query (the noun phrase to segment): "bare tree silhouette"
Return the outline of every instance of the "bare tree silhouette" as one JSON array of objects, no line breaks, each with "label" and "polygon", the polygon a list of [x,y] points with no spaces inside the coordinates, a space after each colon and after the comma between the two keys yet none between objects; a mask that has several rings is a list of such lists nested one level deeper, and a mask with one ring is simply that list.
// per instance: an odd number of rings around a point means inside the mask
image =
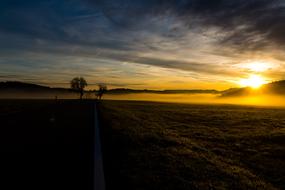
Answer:
[{"label": "bare tree silhouette", "polygon": [[99,88],[97,92],[96,91],[96,95],[97,99],[101,99],[103,95],[107,90],[107,86],[102,84],[99,84],[98,86]]},{"label": "bare tree silhouette", "polygon": [[87,84],[86,80],[82,77],[77,77],[73,78],[70,82],[71,88],[72,89],[80,93],[80,99],[82,99],[84,93],[84,89],[87,85]]}]

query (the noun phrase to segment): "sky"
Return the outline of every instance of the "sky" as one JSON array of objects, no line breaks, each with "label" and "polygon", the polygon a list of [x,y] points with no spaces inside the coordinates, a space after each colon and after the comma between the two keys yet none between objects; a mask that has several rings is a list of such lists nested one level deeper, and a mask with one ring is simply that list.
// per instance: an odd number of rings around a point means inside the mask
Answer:
[{"label": "sky", "polygon": [[220,90],[240,86],[245,79],[258,75],[267,82],[285,79],[285,34],[285,0],[280,0],[144,0],[0,0],[0,81],[22,81],[54,86],[67,87],[72,77],[83,76],[89,84],[89,88],[95,88],[96,84],[103,83],[112,88],[157,89],[216,89]]}]

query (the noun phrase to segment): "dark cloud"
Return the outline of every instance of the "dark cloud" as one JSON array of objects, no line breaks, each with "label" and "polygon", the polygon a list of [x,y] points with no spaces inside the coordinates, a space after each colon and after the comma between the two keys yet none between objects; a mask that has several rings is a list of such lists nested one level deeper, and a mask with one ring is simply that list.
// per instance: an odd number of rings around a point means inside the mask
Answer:
[{"label": "dark cloud", "polygon": [[[261,49],[265,46],[274,43],[283,46],[285,39],[284,32],[285,34],[285,8],[284,1],[280,0],[237,0],[233,1],[223,0],[164,0],[140,1],[116,0],[106,0],[102,1],[98,0],[90,1],[101,7],[105,15],[117,25],[127,28],[135,28],[150,15],[154,16],[168,13],[170,12],[181,20],[192,29],[192,27],[201,27],[207,28],[212,27],[218,27],[224,32],[230,33],[224,37],[220,42],[226,45],[232,45],[237,48]],[[194,19],[196,21],[194,26],[192,24]]]},{"label": "dark cloud", "polygon": [[213,63],[209,63],[193,62],[189,61],[173,60],[162,59],[143,57],[137,57],[129,60],[140,64],[155,66],[165,68],[182,70],[183,71],[187,71],[205,74],[215,75],[217,74],[225,76],[233,76],[237,74],[229,69],[224,69],[222,70]]},{"label": "dark cloud", "polygon": [[[125,30],[137,30],[138,32],[148,30],[170,38],[178,38],[186,32],[184,27],[182,34],[178,27],[173,27],[157,29],[151,24],[151,18],[156,16],[175,17],[186,25],[190,31],[194,28],[204,28],[217,27],[227,34],[220,41],[221,44],[237,47],[255,49],[259,49],[272,43],[283,46],[285,39],[284,35],[285,31],[285,6],[282,0],[237,0],[233,1],[223,0],[80,0],[63,1],[53,0],[43,0],[39,1],[33,0],[22,1],[18,0],[6,1],[5,0],[0,2],[0,31],[7,33],[14,33],[35,39],[36,38],[63,42],[81,45],[92,45],[100,47],[123,49],[127,50],[128,40],[119,41],[113,39],[119,37],[116,34],[126,35]],[[112,36],[112,40],[107,40],[105,35]],[[75,23],[76,20],[81,22]],[[180,35],[176,36],[179,31]],[[103,41],[97,40],[101,38]]]},{"label": "dark cloud", "polygon": [[227,44],[231,43],[234,46],[243,48],[260,49],[265,46],[273,42],[283,46],[285,41],[284,33],[285,31],[285,25],[284,21],[285,17],[285,9],[283,1],[274,0],[270,1],[262,0],[240,0],[236,1],[231,1],[231,3],[228,1],[221,1],[213,8],[207,6],[200,8],[202,9],[195,10],[195,13],[199,15],[202,19],[204,25],[208,26],[210,25],[214,25],[222,28],[224,31],[229,32],[229,35],[224,39],[220,42]]},{"label": "dark cloud", "polygon": [[285,9],[283,1],[275,0],[270,1],[264,0],[241,0],[233,1],[219,0],[214,6],[213,3],[208,4],[209,0],[204,0],[200,1],[196,1],[196,5],[191,9],[193,13],[197,15],[201,18],[201,22],[205,27],[214,26],[220,27],[224,32],[228,32],[228,35],[220,42],[226,45],[232,45],[237,48],[242,48],[255,50],[256,49],[261,49],[267,45],[274,43],[283,46],[285,39],[284,35],[280,35],[285,32],[285,25],[284,21],[285,17]]}]

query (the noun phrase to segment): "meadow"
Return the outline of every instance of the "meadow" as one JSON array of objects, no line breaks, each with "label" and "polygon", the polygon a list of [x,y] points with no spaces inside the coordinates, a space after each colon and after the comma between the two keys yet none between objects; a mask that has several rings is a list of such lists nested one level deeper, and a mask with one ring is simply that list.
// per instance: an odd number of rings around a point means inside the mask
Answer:
[{"label": "meadow", "polygon": [[[214,189],[285,189],[285,109],[280,107],[245,106],[216,104],[192,104],[134,101],[118,101],[104,100],[98,103],[99,119],[102,141],[103,159],[107,189],[195,189],[201,190]],[[3,177],[0,186],[4,189],[17,189],[21,187],[32,189],[92,189],[94,181],[93,171],[94,153],[94,100],[0,100],[0,119],[1,123],[0,132],[1,173]]]},{"label": "meadow", "polygon": [[93,139],[94,131],[94,102],[71,100],[58,101],[50,100],[0,100],[0,171],[1,177],[0,189],[12,190],[19,189],[42,190],[47,189],[84,189],[89,190],[93,189],[93,175],[94,143]]},{"label": "meadow", "polygon": [[279,108],[227,105],[208,105],[167,103],[130,101],[102,101],[99,107],[101,121],[104,164],[108,190],[121,188],[128,189],[238,189],[285,189],[285,109]]}]

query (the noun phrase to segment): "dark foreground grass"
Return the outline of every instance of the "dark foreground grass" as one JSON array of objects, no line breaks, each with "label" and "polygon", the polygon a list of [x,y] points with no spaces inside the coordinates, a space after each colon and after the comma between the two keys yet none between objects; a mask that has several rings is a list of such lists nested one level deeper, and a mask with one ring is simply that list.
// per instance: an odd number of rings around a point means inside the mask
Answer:
[{"label": "dark foreground grass", "polygon": [[80,189],[84,190],[93,189],[93,136],[94,102],[80,101],[70,101],[32,100],[0,100],[0,156],[0,189],[6,190],[29,189],[43,190],[44,189],[52,190],[56,189],[65,190]]},{"label": "dark foreground grass", "polygon": [[106,170],[107,189],[231,189],[285,189],[285,110],[279,109],[235,106],[203,105],[188,105],[145,102],[105,101],[100,105],[100,112],[102,128],[104,163]]}]

